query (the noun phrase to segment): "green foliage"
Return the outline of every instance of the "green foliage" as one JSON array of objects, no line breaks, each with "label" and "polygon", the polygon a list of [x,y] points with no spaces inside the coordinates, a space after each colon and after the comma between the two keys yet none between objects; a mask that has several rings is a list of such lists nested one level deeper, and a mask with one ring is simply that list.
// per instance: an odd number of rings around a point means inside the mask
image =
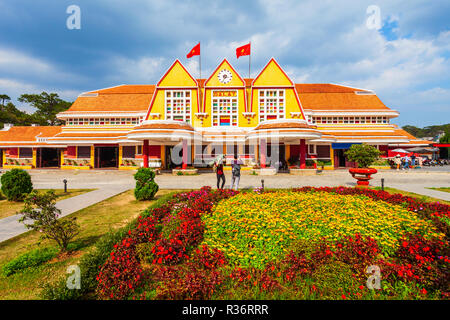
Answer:
[{"label": "green foliage", "polygon": [[42,249],[36,249],[21,255],[18,257],[12,260],[3,266],[2,271],[5,276],[9,276],[22,270],[31,267],[36,267],[50,260],[56,256],[57,250],[53,248],[46,248]]},{"label": "green foliage", "polygon": [[155,195],[159,189],[159,187],[154,180],[155,176],[155,172],[150,168],[139,168],[134,177],[136,181],[136,187],[134,192],[136,199],[140,201],[153,199]]},{"label": "green foliage", "polygon": [[357,163],[359,168],[367,168],[371,165],[376,161],[377,161],[381,153],[378,149],[370,145],[366,144],[353,144],[345,153],[348,159]]},{"label": "green foliage", "polygon": [[20,102],[28,103],[38,110],[33,114],[35,122],[39,123],[41,125],[59,125],[63,123],[55,117],[57,113],[67,110],[70,107],[71,103],[63,100],[59,98],[58,94],[52,93],[43,92],[40,94],[22,94],[18,99],[19,103]]},{"label": "green foliage", "polygon": [[320,265],[315,271],[312,275],[315,281],[315,285],[321,294],[321,299],[331,300],[340,297],[345,293],[350,291],[356,286],[357,282],[352,275],[353,272],[349,265],[339,261],[334,260],[326,264]]},{"label": "green foliage", "polygon": [[[56,208],[56,196],[53,190],[48,191],[42,195],[35,190],[26,197],[24,207],[22,211],[23,216],[19,221],[24,223],[27,228],[37,231],[42,232],[44,239],[49,239],[55,241],[61,249],[62,251],[66,251],[69,243],[79,232],[79,226],[76,222],[76,217],[67,217],[63,219],[58,219],[62,211]],[[34,222],[30,224],[25,223],[30,220]]]},{"label": "green foliage", "polygon": [[450,132],[450,122],[449,124],[439,125],[428,126],[423,128],[419,128],[414,126],[408,125],[402,127],[402,129],[408,132],[414,136],[419,138],[432,136],[432,137],[436,136],[439,132],[439,131],[443,131],[447,133],[448,135]]},{"label": "green foliage", "polygon": [[31,177],[25,170],[19,169],[13,169],[1,175],[1,182],[2,186],[1,189],[3,193],[9,201],[22,201],[33,189]]},{"label": "green foliage", "polygon": [[[96,279],[99,272],[99,268],[103,265],[108,258],[115,244],[119,242],[127,235],[129,231],[135,228],[137,219],[135,219],[126,226],[116,231],[111,231],[105,235],[96,242],[94,250],[87,253],[81,258],[79,265],[81,273],[81,289],[77,290],[71,290],[66,287],[66,279],[63,277],[52,284],[45,285],[41,294],[42,298],[48,300],[73,300],[95,298],[94,293],[98,283]],[[142,213],[140,217],[147,217],[151,215],[152,209],[160,207],[173,197],[174,193],[169,193],[154,201],[151,206]]]}]

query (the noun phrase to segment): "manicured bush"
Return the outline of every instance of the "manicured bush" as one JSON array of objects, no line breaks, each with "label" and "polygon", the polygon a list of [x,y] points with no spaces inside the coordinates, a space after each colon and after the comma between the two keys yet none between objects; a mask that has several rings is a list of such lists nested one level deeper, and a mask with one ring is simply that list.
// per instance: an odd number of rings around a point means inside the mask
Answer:
[{"label": "manicured bush", "polygon": [[33,189],[31,177],[27,171],[20,169],[13,169],[8,171],[1,176],[1,189],[3,193],[9,201],[22,201]]},{"label": "manicured bush", "polygon": [[140,201],[153,199],[159,188],[157,184],[154,180],[155,176],[155,172],[149,168],[139,168],[137,172],[135,173],[134,177],[136,181],[136,186],[134,192],[136,199]]},{"label": "manicured bush", "polygon": [[[26,197],[24,207],[21,213],[23,216],[19,221],[24,223],[27,228],[30,229],[41,232],[44,239],[49,239],[55,241],[62,251],[66,251],[70,241],[79,233],[79,226],[76,222],[76,217],[67,217],[63,219],[58,219],[62,211],[55,207],[56,201],[56,196],[53,190],[50,190],[43,194],[40,194],[35,190]],[[31,220],[34,223],[26,223]]]},{"label": "manicured bush", "polygon": [[348,160],[356,162],[359,168],[367,168],[376,161],[379,157],[381,153],[378,149],[370,145],[366,144],[353,144],[345,153],[348,159]]},{"label": "manicured bush", "polygon": [[2,271],[5,276],[9,276],[20,271],[30,267],[36,267],[54,258],[57,254],[57,250],[54,248],[46,248],[42,249],[36,249],[29,252],[23,254],[12,260],[3,266]]}]

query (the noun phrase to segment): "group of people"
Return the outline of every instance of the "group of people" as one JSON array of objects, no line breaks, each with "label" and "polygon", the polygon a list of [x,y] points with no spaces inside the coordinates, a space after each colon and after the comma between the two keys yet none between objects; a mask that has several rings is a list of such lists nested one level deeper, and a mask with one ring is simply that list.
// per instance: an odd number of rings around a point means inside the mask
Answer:
[{"label": "group of people", "polygon": [[406,155],[402,157],[398,154],[394,157],[394,164],[396,165],[396,169],[398,170],[402,169],[403,170],[407,170],[411,167],[413,167],[417,165],[421,167],[423,162],[423,158],[419,156],[419,157],[414,156],[416,155],[411,155],[411,158],[407,155]]},{"label": "group of people", "polygon": [[[224,171],[224,166],[225,156],[221,155],[214,161],[213,168],[216,173],[217,181],[217,189],[223,189],[226,181]],[[242,162],[237,155],[234,155],[234,158],[231,163],[232,170],[232,174],[231,183],[230,189],[238,190],[239,183],[240,179],[240,173]]]}]

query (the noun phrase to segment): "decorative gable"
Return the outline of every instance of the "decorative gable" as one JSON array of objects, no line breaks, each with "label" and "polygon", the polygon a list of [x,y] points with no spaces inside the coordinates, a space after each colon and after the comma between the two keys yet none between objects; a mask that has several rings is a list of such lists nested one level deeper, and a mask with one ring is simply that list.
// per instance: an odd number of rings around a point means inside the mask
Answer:
[{"label": "decorative gable", "polygon": [[205,83],[205,87],[244,87],[244,81],[241,76],[240,76],[226,59],[224,59],[215,70]]},{"label": "decorative gable", "polygon": [[294,84],[283,70],[275,60],[273,57],[262,70],[259,74],[254,80],[252,85],[256,87],[275,87],[282,86],[284,87],[289,86],[293,86]]},{"label": "decorative gable", "polygon": [[178,59],[177,59],[163,76],[160,80],[157,85],[159,87],[197,87],[197,82],[190,74]]}]

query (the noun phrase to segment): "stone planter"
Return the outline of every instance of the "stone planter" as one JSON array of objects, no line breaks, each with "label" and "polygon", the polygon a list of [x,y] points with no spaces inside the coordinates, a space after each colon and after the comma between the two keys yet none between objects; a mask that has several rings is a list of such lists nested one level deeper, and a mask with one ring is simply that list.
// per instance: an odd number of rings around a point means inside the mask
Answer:
[{"label": "stone planter", "polygon": [[259,170],[259,175],[275,175],[277,172],[278,171],[274,168],[262,168],[260,169]]},{"label": "stone planter", "polygon": [[315,169],[302,169],[293,168],[289,169],[289,174],[294,175],[300,175],[304,176],[315,175],[317,170]]},{"label": "stone planter", "polygon": [[369,184],[369,180],[372,179],[371,175],[377,173],[377,170],[372,168],[350,168],[349,171],[353,178],[357,179],[357,185],[360,186],[368,186]]},{"label": "stone planter", "polygon": [[[172,169],[172,175],[197,175],[198,173],[198,169],[196,168],[192,168],[194,169]],[[180,172],[182,173],[179,173]]]}]

